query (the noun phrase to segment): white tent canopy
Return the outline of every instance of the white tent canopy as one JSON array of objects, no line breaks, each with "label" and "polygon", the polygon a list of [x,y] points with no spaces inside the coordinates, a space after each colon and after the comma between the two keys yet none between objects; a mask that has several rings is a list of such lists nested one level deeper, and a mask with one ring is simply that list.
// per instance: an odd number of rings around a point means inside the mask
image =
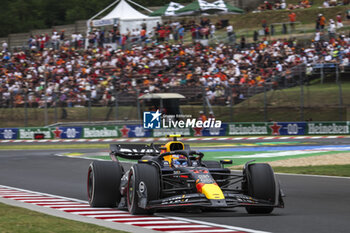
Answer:
[{"label": "white tent canopy", "polygon": [[143,19],[148,18],[150,17],[139,12],[129,5],[125,0],[121,0],[117,6],[108,14],[101,19],[112,19],[117,18],[125,20],[126,19]]},{"label": "white tent canopy", "polygon": [[[157,22],[161,23],[161,17],[151,17],[143,14],[138,11],[131,6],[128,2],[129,2],[151,12],[151,11],[134,2],[130,0],[118,0],[113,3],[93,17],[88,21],[88,25],[92,21],[92,26],[97,27],[101,26],[114,25],[119,25],[119,29],[121,33],[126,33],[129,31],[137,30],[141,30],[142,25],[146,25],[147,31],[151,31],[157,24]],[[92,20],[104,12],[111,7],[117,3],[118,3],[112,11],[102,18],[98,20]]]}]

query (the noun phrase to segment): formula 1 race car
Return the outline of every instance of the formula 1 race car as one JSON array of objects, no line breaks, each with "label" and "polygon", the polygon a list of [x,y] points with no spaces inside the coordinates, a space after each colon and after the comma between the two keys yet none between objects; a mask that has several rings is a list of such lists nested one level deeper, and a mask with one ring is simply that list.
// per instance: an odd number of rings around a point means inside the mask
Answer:
[{"label": "formula 1 race car", "polygon": [[[117,207],[121,209],[127,209],[132,214],[150,214],[160,209],[182,208],[186,207],[203,209],[216,208],[245,207],[249,214],[270,213],[277,207],[283,208],[284,205],[280,188],[273,171],[269,164],[247,162],[243,169],[243,174],[233,174],[229,168],[224,168],[224,164],[232,164],[232,160],[211,161],[203,160],[204,154],[190,149],[190,147],[177,140],[178,135],[173,135],[173,140],[163,145],[149,144],[151,145],[126,144],[111,145],[110,155],[113,161],[94,161],[89,165],[87,185],[89,204],[93,207]],[[117,157],[139,160],[126,172]]]}]

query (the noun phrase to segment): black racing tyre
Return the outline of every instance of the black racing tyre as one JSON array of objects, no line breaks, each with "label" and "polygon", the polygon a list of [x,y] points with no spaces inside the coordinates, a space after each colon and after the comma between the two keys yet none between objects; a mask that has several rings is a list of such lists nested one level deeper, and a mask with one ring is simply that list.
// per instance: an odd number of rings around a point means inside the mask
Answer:
[{"label": "black racing tyre", "polygon": [[135,215],[140,214],[152,214],[152,211],[144,209],[138,206],[139,198],[139,192],[146,192],[147,198],[147,202],[153,200],[159,199],[160,191],[160,179],[158,171],[156,167],[149,164],[136,164],[132,166],[129,172],[128,182],[127,187],[127,202],[128,210],[130,213]]},{"label": "black racing tyre", "polygon": [[87,187],[89,204],[93,207],[113,207],[117,206],[121,199],[120,186],[121,179],[123,172],[121,165],[117,162],[111,161],[93,161],[90,165],[88,170]]},{"label": "black racing tyre", "polygon": [[205,167],[210,168],[222,168],[221,163],[217,161],[207,160],[203,161],[202,162],[202,163]]},{"label": "black racing tyre", "polygon": [[[270,165],[265,163],[256,163],[254,164],[250,164],[247,169],[250,170],[246,172],[247,178],[247,194],[252,197],[258,199],[267,200],[274,204],[276,192],[276,183],[274,173]],[[250,214],[267,214],[273,211],[274,207],[265,207],[247,206],[246,211]]]}]

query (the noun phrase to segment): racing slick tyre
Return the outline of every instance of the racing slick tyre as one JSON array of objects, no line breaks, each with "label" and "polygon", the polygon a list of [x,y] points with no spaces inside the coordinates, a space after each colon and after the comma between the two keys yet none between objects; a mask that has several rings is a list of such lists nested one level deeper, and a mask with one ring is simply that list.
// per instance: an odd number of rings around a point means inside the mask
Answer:
[{"label": "racing slick tyre", "polygon": [[149,201],[158,199],[160,194],[160,180],[158,170],[156,167],[149,164],[136,164],[132,166],[129,172],[129,175],[127,187],[127,202],[128,210],[131,214],[135,215],[140,214],[153,214],[152,210],[147,210],[143,208],[139,207],[140,196],[146,197],[147,202]]},{"label": "racing slick tyre", "polygon": [[[256,163],[254,164],[250,164],[247,169],[250,170],[246,172],[247,178],[247,194],[252,197],[255,198],[268,201],[272,203],[275,201],[276,190],[275,178],[274,173],[270,165],[265,163]],[[250,214],[267,214],[273,211],[274,207],[265,207],[247,206],[246,211]]]},{"label": "racing slick tyre", "polygon": [[110,161],[93,161],[90,165],[88,171],[87,189],[88,193],[88,198],[90,206],[95,207],[113,207],[117,206],[121,198],[121,194],[119,188],[123,171],[121,166],[118,162]]},{"label": "racing slick tyre", "polygon": [[210,168],[221,168],[221,166],[220,162],[216,161],[208,160],[204,161],[202,161],[202,163],[205,167]]}]

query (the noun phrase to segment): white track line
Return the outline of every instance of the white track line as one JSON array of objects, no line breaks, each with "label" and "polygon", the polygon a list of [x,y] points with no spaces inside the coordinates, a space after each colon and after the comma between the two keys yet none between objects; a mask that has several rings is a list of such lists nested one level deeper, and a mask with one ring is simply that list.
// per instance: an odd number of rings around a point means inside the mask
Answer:
[{"label": "white track line", "polygon": [[[75,202],[33,202],[35,203],[31,202],[31,204],[42,205],[52,205],[52,206],[64,204],[78,204]],[[53,204],[54,203],[56,204]]]},{"label": "white track line", "polygon": [[103,214],[101,215],[85,215],[85,216],[94,218],[99,217],[122,217],[133,216],[135,215],[127,214]]},{"label": "white track line", "polygon": [[191,224],[193,225],[182,225],[166,226],[144,226],[144,228],[154,229],[155,228],[160,229],[173,228],[192,228],[201,227],[206,228],[210,228],[213,226],[208,226],[196,224]]},{"label": "white track line", "polygon": [[66,206],[73,207],[87,207],[90,205],[82,204],[75,204],[77,203],[73,204],[52,204],[54,205],[50,204],[41,204],[35,203],[36,205],[40,205],[45,207],[56,208],[58,209],[58,207],[66,207],[64,206],[68,207]]},{"label": "white track line", "polygon": [[80,215],[95,214],[111,214],[115,213],[117,214],[124,213],[128,213],[124,211],[112,210],[114,211],[86,211],[72,212],[72,214]]},{"label": "white track line", "polygon": [[265,231],[261,231],[250,229],[239,227],[230,226],[213,223],[196,220],[188,219],[180,217],[167,217],[176,220],[183,221],[200,224],[212,226],[216,227],[220,227],[237,231],[241,231],[253,233],[268,233]]},{"label": "white track line", "polygon": [[172,231],[167,231],[167,233],[200,233],[204,232],[202,233],[211,232],[232,232],[232,230],[226,229],[211,229],[207,230],[203,229],[204,230],[188,230]]},{"label": "white track line", "polygon": [[57,199],[41,200],[32,199],[29,199],[25,200],[18,200],[18,201],[27,203],[32,204],[36,204],[37,202],[41,203],[39,202],[46,202],[57,203],[61,201],[66,201],[68,200],[61,199]]},{"label": "white track line", "polygon": [[134,218],[112,218],[112,217],[107,219],[103,219],[106,221],[131,221],[136,220],[134,221],[150,220],[164,220],[164,217],[138,217],[134,216]]},{"label": "white track line", "polygon": [[185,221],[173,221],[170,220],[166,221],[146,221],[136,222],[138,221],[132,222],[126,222],[125,224],[133,225],[138,224],[156,224],[169,223],[167,224],[174,223],[180,223],[178,224],[188,223]]}]

